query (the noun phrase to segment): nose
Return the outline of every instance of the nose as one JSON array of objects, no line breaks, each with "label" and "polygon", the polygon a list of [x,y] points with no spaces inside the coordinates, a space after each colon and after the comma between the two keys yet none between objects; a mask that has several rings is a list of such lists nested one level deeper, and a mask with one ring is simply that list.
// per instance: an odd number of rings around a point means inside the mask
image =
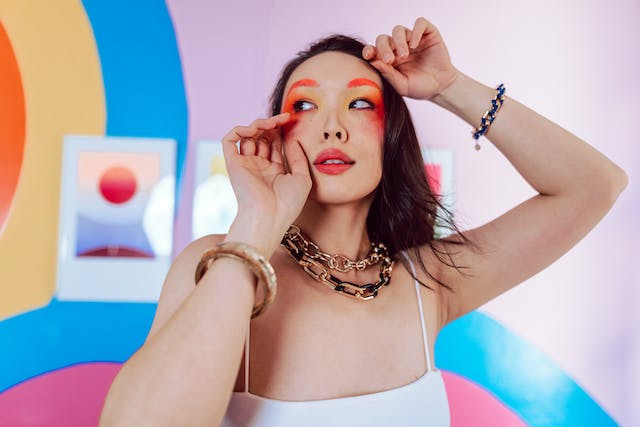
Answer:
[{"label": "nose", "polygon": [[326,118],[323,131],[324,141],[328,141],[334,139],[340,142],[347,142],[349,136],[346,129],[343,125],[339,117],[338,118],[339,113],[335,112],[330,112]]},{"label": "nose", "polygon": [[329,132],[325,131],[324,134],[324,140],[327,141],[328,139],[334,135],[338,141],[345,142],[346,142],[346,132],[340,130],[333,132]]}]

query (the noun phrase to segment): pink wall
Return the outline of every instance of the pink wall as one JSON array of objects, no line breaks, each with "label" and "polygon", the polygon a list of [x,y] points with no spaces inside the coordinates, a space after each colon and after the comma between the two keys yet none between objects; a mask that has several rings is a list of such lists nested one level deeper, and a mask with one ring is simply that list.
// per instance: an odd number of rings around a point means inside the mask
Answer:
[{"label": "pink wall", "polygon": [[[640,149],[637,143],[640,60],[640,3],[626,0],[617,3],[565,1],[511,2],[430,1],[378,2],[326,0],[317,3],[274,0],[219,2],[207,0],[167,0],[172,22],[162,21],[177,38],[187,98],[190,153],[176,228],[177,250],[189,243],[194,148],[197,141],[221,138],[231,127],[265,116],[268,95],[284,62],[311,40],[335,32],[361,36],[371,42],[379,32],[389,32],[395,24],[411,25],[417,16],[424,15],[440,28],[455,64],[467,74],[491,86],[504,82],[509,94],[594,145],[629,172],[631,182],[612,211],[592,233],[555,264],[507,294],[486,305],[480,310],[551,358],[621,425],[640,425],[640,408],[636,403],[640,390],[640,349],[639,278],[635,268],[640,230],[635,223],[640,202],[636,173],[640,165]],[[56,199],[50,196],[42,206],[43,195],[58,192],[59,151],[52,151],[65,133],[105,133],[106,108],[102,74],[109,62],[100,58],[94,32],[98,26],[89,19],[82,2],[59,2],[48,8],[39,8],[28,2],[0,2],[0,17],[15,51],[25,90],[27,131],[25,158],[17,192],[24,199],[23,212],[53,212]],[[426,102],[408,101],[423,145],[451,149],[456,154],[456,204],[458,221],[464,229],[485,223],[534,193],[499,153],[486,140],[480,153],[474,150],[469,126],[456,117]],[[3,235],[1,249],[10,254],[0,262],[0,273],[5,274],[9,266],[25,261],[18,249],[39,253],[38,262],[49,256],[49,273],[14,287],[13,280],[0,280],[0,308],[10,305],[10,315],[36,310],[0,323],[10,334],[0,335],[13,350],[2,355],[14,357],[17,339],[37,335],[60,304],[37,308],[51,300],[57,217],[48,214],[46,223],[21,213]],[[63,370],[32,381],[56,393],[63,382],[96,377],[80,364],[75,370]],[[39,408],[39,396],[24,384],[2,395],[6,406],[22,410],[15,402],[27,401]],[[90,391],[83,383],[67,392],[103,394],[115,367],[99,365],[106,372]],[[99,344],[66,336],[73,345],[59,346],[66,351],[80,354],[80,347],[91,350]],[[18,363],[35,365],[53,356],[46,352],[30,352],[38,356]],[[161,1],[135,6],[151,21],[144,8],[164,9]],[[78,415],[95,417],[101,402],[93,400],[89,411],[79,411]],[[71,406],[70,394],[51,402]],[[14,320],[23,321],[24,329],[15,328]],[[466,404],[467,394],[457,394]],[[52,243],[34,249],[36,243]],[[172,82],[181,88],[182,80]]]}]

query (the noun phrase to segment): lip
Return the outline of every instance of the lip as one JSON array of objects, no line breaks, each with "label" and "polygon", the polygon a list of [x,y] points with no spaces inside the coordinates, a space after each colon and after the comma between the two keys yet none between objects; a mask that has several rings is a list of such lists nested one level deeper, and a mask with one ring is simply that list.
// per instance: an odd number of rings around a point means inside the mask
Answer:
[{"label": "lip", "polygon": [[[324,162],[328,160],[340,160],[344,162],[351,163],[356,163],[352,159],[343,152],[341,150],[332,148],[333,149],[326,149],[319,153],[314,162],[314,165],[319,165]],[[326,164],[321,166],[327,166]],[[344,166],[343,164],[339,166]]]},{"label": "lip", "polygon": [[[342,173],[352,167],[355,162],[352,159],[339,149],[326,149],[319,153],[314,162],[314,166],[319,172],[330,175],[337,175]],[[347,163],[345,164],[321,164],[328,160],[340,160]]]}]

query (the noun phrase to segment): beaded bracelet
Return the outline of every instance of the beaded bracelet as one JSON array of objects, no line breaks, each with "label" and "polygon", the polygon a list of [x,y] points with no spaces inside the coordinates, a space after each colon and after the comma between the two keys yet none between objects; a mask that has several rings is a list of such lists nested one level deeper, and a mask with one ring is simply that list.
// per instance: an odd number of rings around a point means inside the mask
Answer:
[{"label": "beaded bracelet", "polygon": [[266,308],[275,298],[277,285],[275,272],[269,261],[251,246],[243,243],[235,242],[224,242],[217,245],[203,254],[196,268],[195,277],[195,283],[197,285],[215,260],[220,257],[230,257],[244,262],[257,277],[263,289],[263,299],[253,307],[251,319],[263,313]]},{"label": "beaded bracelet", "polygon": [[497,111],[500,109],[505,99],[504,95],[505,91],[504,84],[500,84],[496,89],[498,91],[494,98],[491,101],[491,109],[487,110],[484,114],[481,119],[481,125],[476,129],[472,133],[474,139],[476,140],[475,149],[478,150],[481,148],[478,141],[480,137],[484,135],[488,130],[490,126],[493,122],[496,116]]}]

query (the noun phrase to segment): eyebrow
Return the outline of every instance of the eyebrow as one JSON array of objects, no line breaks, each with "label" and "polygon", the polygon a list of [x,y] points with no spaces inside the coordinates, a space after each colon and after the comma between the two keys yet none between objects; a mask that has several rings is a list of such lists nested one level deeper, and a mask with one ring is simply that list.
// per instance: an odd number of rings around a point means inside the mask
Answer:
[{"label": "eyebrow", "polygon": [[352,80],[348,83],[348,88],[352,88],[360,86],[371,86],[379,90],[381,90],[378,84],[369,79],[363,78],[357,78]]},{"label": "eyebrow", "polygon": [[317,87],[318,83],[313,79],[301,79],[292,84],[287,93],[287,94],[291,92],[294,89],[298,87]]}]

